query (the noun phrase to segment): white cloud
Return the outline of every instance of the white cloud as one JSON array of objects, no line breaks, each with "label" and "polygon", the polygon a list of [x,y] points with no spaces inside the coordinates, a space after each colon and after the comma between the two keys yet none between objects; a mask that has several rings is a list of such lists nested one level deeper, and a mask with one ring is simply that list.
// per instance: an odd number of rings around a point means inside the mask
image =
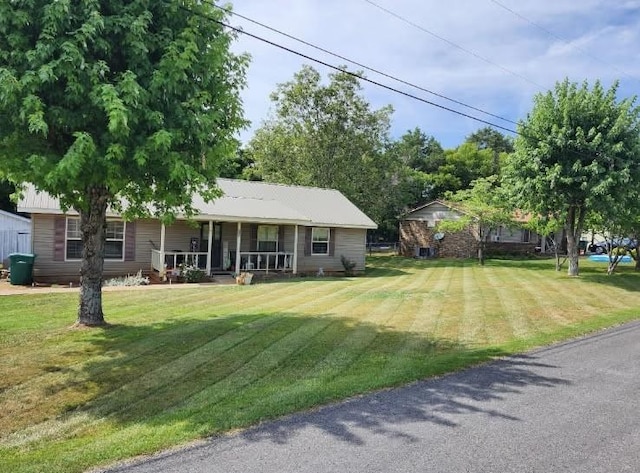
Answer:
[{"label": "white cloud", "polygon": [[[458,0],[452,3],[433,0],[374,0],[380,5],[471,52],[465,52],[360,0],[271,0],[237,0],[233,6],[236,12],[362,63],[458,100],[514,120],[526,117],[534,94],[552,88],[555,82],[566,77],[576,81],[601,79],[606,86],[616,78],[621,78],[621,96],[632,95],[639,87],[640,1],[612,2],[604,0],[545,0],[535,1],[499,0],[502,4],[528,19],[524,20],[489,0]],[[266,117],[270,105],[269,96],[278,83],[289,81],[304,63],[310,63],[326,77],[331,70],[248,37],[242,37],[234,47],[238,51],[248,51],[253,58],[248,74],[248,88],[243,95],[246,115],[254,127],[242,134],[245,142]],[[375,108],[391,103],[394,107],[393,133],[397,135],[417,126],[442,141],[445,146],[456,146],[470,133],[484,125],[366,84],[362,92]],[[280,44],[335,65],[345,62],[236,18],[231,18],[232,23]],[[366,71],[368,77],[409,92],[407,87]],[[414,94],[447,106],[462,108],[417,90],[410,90]],[[500,124],[504,123],[469,110],[464,111]],[[531,23],[551,31],[553,36]]]}]

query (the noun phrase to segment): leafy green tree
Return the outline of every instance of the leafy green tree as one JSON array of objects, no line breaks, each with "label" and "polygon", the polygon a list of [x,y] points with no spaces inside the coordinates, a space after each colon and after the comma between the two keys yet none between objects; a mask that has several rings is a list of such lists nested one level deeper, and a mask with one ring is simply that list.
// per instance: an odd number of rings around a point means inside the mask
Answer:
[{"label": "leafy green tree", "polygon": [[429,136],[416,127],[415,129],[409,130],[396,141],[390,145],[390,150],[395,154],[402,164],[413,170],[427,173],[436,171],[444,162],[444,150],[441,145],[433,136]]},{"label": "leafy green tree", "polygon": [[427,187],[426,194],[431,198],[437,198],[442,196],[448,192],[455,192],[459,190],[468,189],[474,180],[491,176],[493,173],[493,154],[492,150],[486,149],[480,149],[474,144],[468,143],[464,143],[457,148],[445,151],[443,163],[437,169],[427,175]]},{"label": "leafy green tree", "polygon": [[568,275],[579,275],[578,242],[588,214],[604,215],[616,210],[630,188],[637,185],[639,176],[638,155],[640,138],[639,109],[634,106],[635,98],[617,100],[617,83],[606,91],[598,81],[591,90],[586,82],[581,85],[564,80],[556,85],[554,90],[535,96],[533,109],[526,119],[519,124],[514,153],[510,157],[504,173],[504,184],[518,207],[536,214],[556,216],[563,224],[567,235]]},{"label": "leafy green tree", "polygon": [[250,180],[252,181],[261,180],[261,176],[257,171],[255,167],[255,161],[250,153],[246,149],[238,148],[235,154],[220,162],[219,176],[223,178],[238,179]]},{"label": "leafy green tree", "polygon": [[386,189],[396,174],[395,164],[389,162],[389,154],[385,152],[392,109],[388,107],[373,111],[369,104],[360,94],[359,78],[344,72],[329,74],[329,84],[323,84],[319,73],[311,66],[305,66],[295,75],[293,80],[279,85],[271,97],[274,104],[274,115],[258,130],[248,146],[248,150],[255,160],[258,171],[266,181],[338,189],[379,223],[385,212],[387,196],[381,189]]},{"label": "leafy green tree", "polygon": [[0,210],[3,210],[11,212],[15,212],[16,208],[15,204],[11,200],[11,195],[15,192],[15,188],[11,182],[4,179],[0,179]]},{"label": "leafy green tree", "polygon": [[426,197],[425,191],[428,183],[428,171],[436,170],[444,161],[444,151],[439,143],[434,138],[423,133],[419,128],[408,131],[398,139],[389,143],[387,151],[388,155],[387,163],[395,169],[395,173],[385,191],[387,207],[384,222],[389,222],[388,239],[396,239],[398,229],[397,216],[410,209],[414,208],[423,203]]},{"label": "leafy green tree", "polygon": [[503,225],[509,226],[514,224],[512,210],[504,206],[506,201],[502,196],[497,184],[497,179],[494,175],[487,178],[480,178],[472,182],[468,189],[462,189],[454,193],[449,191],[444,198],[454,204],[456,208],[462,211],[463,215],[457,220],[446,220],[439,222],[438,231],[460,231],[470,227],[474,228],[478,239],[477,254],[479,264],[484,265],[486,252],[486,244],[492,231]]},{"label": "leafy green tree", "polygon": [[514,150],[514,146],[513,139],[490,127],[484,127],[466,137],[465,142],[474,144],[480,149],[490,149],[500,153],[512,153]]},{"label": "leafy green tree", "polygon": [[566,259],[566,255],[564,255],[564,259],[561,258],[561,238],[563,234],[562,229],[562,223],[558,221],[557,217],[553,215],[542,216],[534,214],[523,226],[536,233],[551,243],[551,248],[555,257],[556,266],[556,271],[560,271]]},{"label": "leafy green tree", "polygon": [[231,35],[213,19],[223,20],[225,14],[210,3],[193,0],[146,1],[95,0],[82,2],[36,0],[0,2],[0,171],[15,183],[29,183],[59,199],[63,207],[79,211],[83,246],[78,324],[99,325],[104,323],[101,291],[107,206],[124,211],[125,219],[148,214],[151,207],[156,215],[169,220],[178,211],[192,214],[191,197],[197,191],[210,200],[217,194],[213,184],[220,157],[233,153],[236,147],[233,135],[244,123],[239,95],[248,58],[230,53]]},{"label": "leafy green tree", "polygon": [[493,152],[493,166],[492,173],[497,175],[500,173],[501,161],[501,155],[512,153],[514,150],[513,139],[490,127],[484,127],[473,133],[466,138],[465,142],[475,144],[480,150],[488,149]]}]

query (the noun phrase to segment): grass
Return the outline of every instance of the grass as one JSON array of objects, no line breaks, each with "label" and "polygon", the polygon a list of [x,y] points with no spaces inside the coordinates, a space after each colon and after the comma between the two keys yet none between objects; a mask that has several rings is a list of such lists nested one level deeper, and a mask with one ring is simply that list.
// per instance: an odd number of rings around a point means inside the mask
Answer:
[{"label": "grass", "polygon": [[77,295],[65,293],[0,296],[0,472],[75,472],[198,439],[354,395],[452,371],[500,356],[514,353],[637,318],[640,311],[640,276],[627,268],[608,278],[601,264],[582,262],[580,278],[569,278],[554,271],[552,261],[490,261],[483,268],[470,261],[418,261],[386,256],[371,256],[366,276],[353,278],[309,278],[243,286],[224,286],[134,291],[125,289],[104,294],[105,315],[113,327],[102,329],[72,329]]}]

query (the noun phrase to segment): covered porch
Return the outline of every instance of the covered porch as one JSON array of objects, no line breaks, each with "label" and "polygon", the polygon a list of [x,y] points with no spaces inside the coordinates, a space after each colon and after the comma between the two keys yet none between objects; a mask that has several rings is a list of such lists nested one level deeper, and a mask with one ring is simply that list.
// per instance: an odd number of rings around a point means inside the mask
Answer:
[{"label": "covered porch", "polygon": [[169,227],[161,222],[159,243],[151,250],[151,268],[162,275],[177,274],[184,265],[200,268],[208,275],[223,272],[238,274],[245,271],[270,272],[290,272],[297,275],[299,228],[298,223],[228,222],[209,220],[192,222],[178,221]]}]

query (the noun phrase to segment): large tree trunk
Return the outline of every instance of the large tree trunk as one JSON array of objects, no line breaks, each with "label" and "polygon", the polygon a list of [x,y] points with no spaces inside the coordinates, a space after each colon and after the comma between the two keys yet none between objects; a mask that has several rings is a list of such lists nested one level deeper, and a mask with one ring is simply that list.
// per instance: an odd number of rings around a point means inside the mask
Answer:
[{"label": "large tree trunk", "polygon": [[584,213],[581,207],[575,205],[570,207],[567,216],[565,228],[566,232],[567,256],[569,261],[568,270],[568,276],[579,276],[579,247],[578,242],[581,234],[584,221]]},{"label": "large tree trunk", "polygon": [[478,228],[478,239],[477,252],[478,262],[481,266],[485,264],[485,253],[486,247],[485,243],[486,237],[485,235],[489,236],[488,235],[487,231],[483,229],[483,227],[479,225]]},{"label": "large tree trunk", "polygon": [[102,292],[105,233],[106,227],[107,189],[98,187],[89,189],[87,196],[89,200],[86,209],[80,210],[80,221],[83,245],[80,278],[81,285],[77,324],[88,326],[98,326],[105,325],[104,315],[102,309]]}]

